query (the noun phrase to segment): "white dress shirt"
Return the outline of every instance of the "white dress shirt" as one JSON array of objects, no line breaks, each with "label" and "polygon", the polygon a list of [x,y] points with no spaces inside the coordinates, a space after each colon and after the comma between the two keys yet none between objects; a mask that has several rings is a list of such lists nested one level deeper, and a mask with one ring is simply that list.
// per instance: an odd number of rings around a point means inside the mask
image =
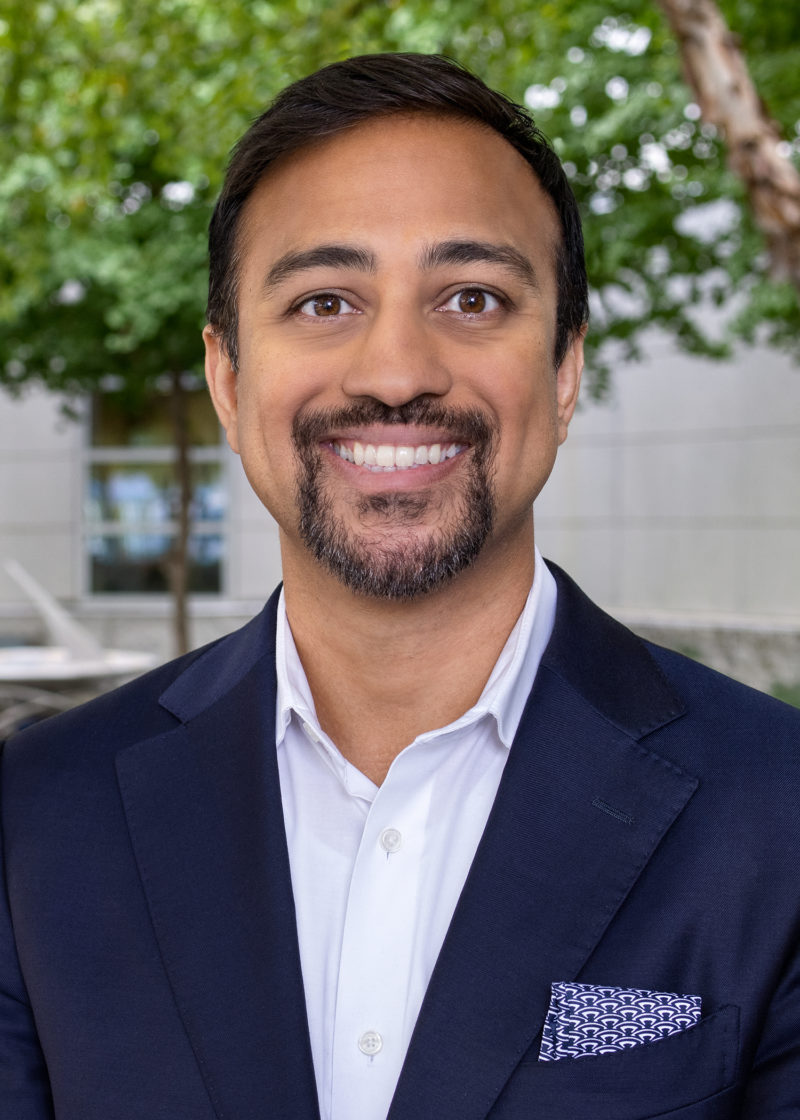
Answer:
[{"label": "white dress shirt", "polygon": [[385,1120],[425,991],[491,808],[510,747],[554,622],[556,585],[537,550],[534,580],[525,606],[476,705],[446,727],[421,734],[395,758],[380,788],[348,762],[319,726],[309,688],[280,598],[276,636],[278,761],[312,1052],[322,1120]]}]

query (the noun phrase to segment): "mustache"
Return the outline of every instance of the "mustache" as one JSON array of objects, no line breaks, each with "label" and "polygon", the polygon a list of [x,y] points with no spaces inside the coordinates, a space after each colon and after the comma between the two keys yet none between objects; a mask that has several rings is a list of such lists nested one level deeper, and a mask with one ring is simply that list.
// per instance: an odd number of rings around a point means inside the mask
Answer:
[{"label": "mustache", "polygon": [[366,398],[338,408],[306,410],[296,416],[292,425],[292,441],[299,452],[308,451],[316,447],[325,436],[338,429],[376,424],[429,426],[446,431],[454,442],[467,443],[477,452],[488,452],[495,436],[495,425],[478,409],[465,409],[443,405],[434,400],[420,397],[398,406],[390,406],[374,398]]}]

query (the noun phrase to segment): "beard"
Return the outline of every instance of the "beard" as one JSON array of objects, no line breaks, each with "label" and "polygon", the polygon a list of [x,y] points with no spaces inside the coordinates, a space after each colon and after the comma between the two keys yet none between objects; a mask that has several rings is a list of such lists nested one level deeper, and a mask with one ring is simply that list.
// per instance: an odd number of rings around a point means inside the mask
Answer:
[{"label": "beard", "polygon": [[[346,408],[304,413],[295,419],[291,435],[299,465],[297,492],[300,537],[316,559],[352,591],[365,596],[399,601],[408,600],[436,589],[474,562],[493,527],[495,507],[491,476],[496,431],[478,411],[447,408],[421,397],[395,409],[370,398]],[[358,528],[352,529],[334,509],[334,504],[323,483],[324,461],[319,442],[332,430],[364,426],[375,423],[426,425],[451,435],[451,442],[469,445],[470,462],[459,486],[438,486],[429,491],[379,493],[359,496],[353,509]],[[413,531],[433,513],[441,528]]]}]

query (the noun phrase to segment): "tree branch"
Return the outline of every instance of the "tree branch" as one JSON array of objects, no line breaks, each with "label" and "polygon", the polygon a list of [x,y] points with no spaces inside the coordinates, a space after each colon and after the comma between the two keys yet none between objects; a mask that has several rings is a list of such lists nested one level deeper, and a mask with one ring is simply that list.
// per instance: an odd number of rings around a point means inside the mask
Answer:
[{"label": "tree branch", "polygon": [[765,236],[770,256],[770,273],[773,279],[791,281],[800,291],[800,175],[792,163],[781,151],[781,134],[755,89],[737,38],[732,34],[714,0],[658,0],[678,41],[685,77],[699,106],[704,120],[716,126],[723,134],[727,144],[729,165],[745,185],[756,223]]}]

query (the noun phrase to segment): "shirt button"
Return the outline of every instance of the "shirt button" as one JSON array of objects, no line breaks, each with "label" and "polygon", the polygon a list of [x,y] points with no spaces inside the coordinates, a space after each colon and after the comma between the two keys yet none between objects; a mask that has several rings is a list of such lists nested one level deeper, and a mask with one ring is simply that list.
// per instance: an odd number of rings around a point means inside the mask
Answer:
[{"label": "shirt button", "polygon": [[383,1045],[383,1040],[381,1034],[373,1030],[368,1030],[362,1034],[358,1041],[358,1046],[362,1053],[369,1056],[373,1056],[381,1050]]},{"label": "shirt button", "polygon": [[392,828],[385,828],[380,835],[380,843],[383,849],[388,853],[394,853],[400,849],[402,841],[402,836],[399,830]]}]

